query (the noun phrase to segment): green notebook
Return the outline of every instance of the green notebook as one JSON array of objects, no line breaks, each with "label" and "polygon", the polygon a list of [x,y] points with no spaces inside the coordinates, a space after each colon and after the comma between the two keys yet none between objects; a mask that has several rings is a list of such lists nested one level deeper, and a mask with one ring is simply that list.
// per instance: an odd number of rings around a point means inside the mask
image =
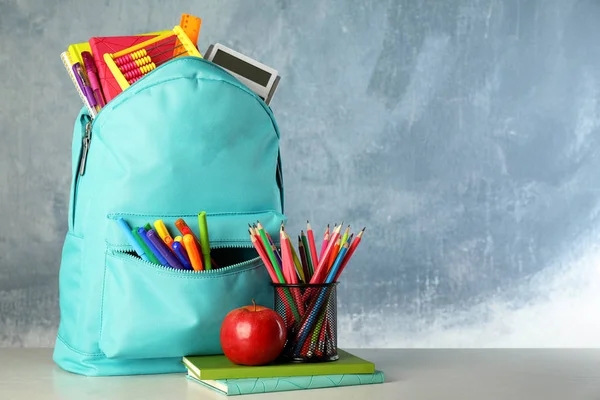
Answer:
[{"label": "green notebook", "polygon": [[199,380],[190,373],[188,373],[187,378],[219,393],[229,396],[264,393],[303,390],[362,385],[384,383],[384,375],[382,371],[376,371],[371,374],[352,374],[309,376],[262,378],[228,379],[220,380]]},{"label": "green notebook", "polygon": [[376,366],[371,362],[339,349],[338,353],[339,357],[338,361],[313,363],[276,363],[260,366],[249,366],[237,365],[228,360],[225,355],[205,356],[189,356],[183,358],[183,362],[189,370],[200,380],[237,379],[244,378],[263,378],[303,376],[358,374],[373,374]]}]

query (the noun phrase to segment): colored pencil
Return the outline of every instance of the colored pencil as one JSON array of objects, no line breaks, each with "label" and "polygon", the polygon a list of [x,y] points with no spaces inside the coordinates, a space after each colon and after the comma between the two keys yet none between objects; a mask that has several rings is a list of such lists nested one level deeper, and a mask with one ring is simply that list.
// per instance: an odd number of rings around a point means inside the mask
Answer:
[{"label": "colored pencil", "polygon": [[340,242],[340,247],[344,245],[348,239],[350,230],[350,226],[349,224],[344,232],[344,233]]},{"label": "colored pencil", "polygon": [[306,256],[307,268],[309,279],[313,276],[312,275],[314,271],[312,263],[312,257],[310,251],[310,247],[309,242],[306,235],[305,236],[304,231],[301,231],[300,240],[301,238],[302,246],[303,248]]},{"label": "colored pencil", "polygon": [[353,240],[347,253],[338,271],[335,276],[334,281],[338,281],[339,277],[351,258],[359,244],[366,228],[365,226],[358,234],[357,237]]},{"label": "colored pencil", "polygon": [[340,233],[341,225],[338,225],[334,230],[323,255],[320,260],[318,265],[309,283],[322,283],[326,275],[328,269],[328,265],[329,257],[336,241]]},{"label": "colored pencil", "polygon": [[304,274],[306,278],[303,282],[307,282],[310,278],[308,266],[308,261],[306,255],[306,250],[302,241],[301,237],[299,235],[298,240],[298,245],[301,261],[302,269]]},{"label": "colored pencil", "polygon": [[250,238],[253,245],[259,254],[260,257],[264,264],[273,283],[280,283],[278,278],[269,260],[269,258],[265,251],[265,250],[251,230],[250,231]]},{"label": "colored pencil", "polygon": [[[291,285],[306,284],[323,284],[328,285],[338,281],[341,274],[356,250],[364,234],[365,227],[356,236],[350,232],[349,224],[342,234],[343,223],[335,226],[332,231],[328,224],[325,233],[320,257],[316,257],[316,246],[314,246],[314,235],[309,222],[307,220],[307,234],[302,230],[298,236],[297,251],[286,231],[284,223],[280,224],[279,235],[280,251],[275,245],[269,234],[259,222],[255,225],[249,225],[248,230],[250,239],[266,268],[272,282]],[[327,314],[329,305],[329,297],[332,292],[332,286],[326,286],[319,290],[283,286],[277,293],[282,303],[282,312],[288,330],[294,327],[294,342],[291,350],[296,355],[307,357],[323,357],[335,351],[335,338],[333,334],[335,328],[332,324],[331,316]],[[318,261],[312,265],[313,259]]]},{"label": "colored pencil", "polygon": [[[330,292],[326,290],[322,290],[319,295],[314,305],[308,309],[310,310],[305,315],[298,333],[299,340],[297,344],[296,351],[297,353],[305,350],[305,342],[310,336],[309,334],[313,327],[313,324],[318,323],[321,319],[317,320],[317,315],[322,312],[321,307],[325,307],[325,298],[328,294]],[[331,283],[349,247],[348,242],[342,248],[325,283]]]},{"label": "colored pencil", "polygon": [[328,270],[330,270],[334,263],[340,250],[341,246],[341,237],[338,237],[335,242],[335,244],[332,251],[331,252],[328,263]]},{"label": "colored pencil", "polygon": [[293,272],[294,266],[290,247],[285,235],[284,229],[282,223],[280,229],[281,254],[283,273],[286,282],[293,284],[297,284],[296,274]]},{"label": "colored pencil", "polygon": [[314,268],[318,263],[318,258],[316,250],[314,235],[312,228],[309,222],[307,220],[307,233],[310,252],[309,265],[310,276],[314,273]]},{"label": "colored pencil", "polygon": [[337,257],[336,258],[334,263],[329,272],[325,281],[325,283],[330,283],[334,282],[334,279],[343,261],[344,257],[347,252],[349,247],[349,243],[346,243],[341,249]]},{"label": "colored pencil", "polygon": [[273,249],[269,240],[266,235],[265,231],[260,223],[257,224],[257,230],[263,242],[263,244],[271,262],[271,264],[277,276],[280,283],[286,283],[282,273],[280,264],[279,264],[277,259],[274,254]]},{"label": "colored pencil", "polygon": [[301,283],[305,283],[306,282],[305,273],[298,255],[294,247],[291,242],[291,239],[287,233],[285,233],[286,240],[288,241],[291,250],[293,262],[293,264],[295,267],[295,271],[297,275],[301,282]]},{"label": "colored pencil", "polygon": [[330,234],[330,228],[329,224],[328,224],[325,232],[321,248],[321,251],[318,259],[317,266],[321,261],[322,259],[327,246],[328,246],[329,242]]}]

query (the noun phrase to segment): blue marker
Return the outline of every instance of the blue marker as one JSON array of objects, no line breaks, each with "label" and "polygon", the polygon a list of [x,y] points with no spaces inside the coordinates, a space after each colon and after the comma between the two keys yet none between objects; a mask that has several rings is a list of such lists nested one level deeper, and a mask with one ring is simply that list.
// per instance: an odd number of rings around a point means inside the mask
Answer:
[{"label": "blue marker", "polygon": [[175,253],[185,268],[186,269],[191,270],[193,269],[187,257],[187,254],[185,254],[183,246],[180,242],[175,241],[173,244],[173,249]]},{"label": "blue marker", "polygon": [[147,233],[144,227],[140,227],[138,230],[138,233],[142,239],[150,249],[152,252],[156,257],[162,266],[167,266],[168,264],[166,260],[156,248],[152,242],[147,236]]},{"label": "blue marker", "polygon": [[149,261],[149,259],[142,248],[139,244],[135,238],[132,233],[131,228],[123,218],[118,218],[116,221],[120,227],[137,254],[145,261]]}]

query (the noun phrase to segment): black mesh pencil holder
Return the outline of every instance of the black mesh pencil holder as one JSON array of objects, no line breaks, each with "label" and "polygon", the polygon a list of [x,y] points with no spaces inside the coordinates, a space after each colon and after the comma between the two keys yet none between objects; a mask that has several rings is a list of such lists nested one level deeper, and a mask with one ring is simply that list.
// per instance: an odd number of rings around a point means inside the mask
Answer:
[{"label": "black mesh pencil holder", "polygon": [[317,362],[334,361],[338,359],[337,348],[337,304],[336,283],[329,284],[274,284],[274,297],[275,310],[283,319],[287,329],[287,341],[280,357],[283,361],[294,362]]}]

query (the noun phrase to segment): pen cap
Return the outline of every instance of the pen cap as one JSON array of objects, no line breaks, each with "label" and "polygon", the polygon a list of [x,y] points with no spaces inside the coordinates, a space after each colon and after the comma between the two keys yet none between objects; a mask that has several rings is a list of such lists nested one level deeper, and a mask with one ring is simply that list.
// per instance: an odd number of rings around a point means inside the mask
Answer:
[{"label": "pen cap", "polygon": [[90,52],[85,51],[81,53],[81,55],[85,69],[93,72],[96,73],[97,71],[96,64]]}]

